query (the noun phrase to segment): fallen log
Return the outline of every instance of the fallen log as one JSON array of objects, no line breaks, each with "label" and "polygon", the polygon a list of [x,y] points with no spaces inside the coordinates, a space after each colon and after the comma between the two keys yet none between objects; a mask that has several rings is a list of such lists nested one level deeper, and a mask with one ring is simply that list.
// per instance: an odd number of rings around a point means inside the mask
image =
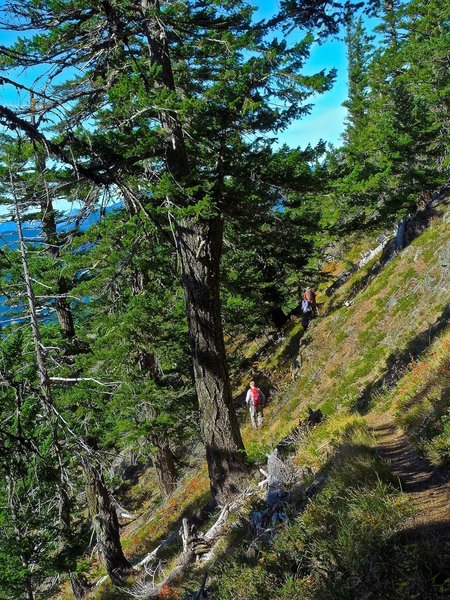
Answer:
[{"label": "fallen log", "polygon": [[284,487],[287,479],[287,467],[278,457],[278,452],[276,448],[268,457],[267,470],[268,472],[266,501],[267,505],[273,507],[281,502],[286,494]]}]

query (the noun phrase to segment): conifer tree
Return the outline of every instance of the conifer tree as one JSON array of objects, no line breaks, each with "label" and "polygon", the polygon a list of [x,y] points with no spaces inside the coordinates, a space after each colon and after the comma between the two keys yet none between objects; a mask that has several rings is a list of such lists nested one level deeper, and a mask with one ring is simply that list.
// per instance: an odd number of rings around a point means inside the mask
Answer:
[{"label": "conifer tree", "polygon": [[[77,305],[76,316],[81,331],[90,336],[90,353],[75,357],[75,368],[86,377],[97,377],[100,370],[103,380],[119,382],[109,393],[109,401],[105,404],[102,395],[90,401],[96,405],[95,414],[77,416],[91,427],[101,448],[119,452],[139,446],[141,455],[152,457],[163,496],[170,494],[178,481],[173,452],[195,429],[197,420],[192,421],[192,414],[196,412],[189,363],[189,349],[186,320],[183,311],[182,293],[176,271],[176,258],[173,246],[157,227],[141,214],[130,219],[123,209],[110,215],[101,223],[92,227],[74,243],[74,252],[65,256],[70,273],[84,272],[73,292],[78,296],[91,298],[89,302]],[[81,385],[64,400],[69,405],[79,405],[86,392]]]},{"label": "conifer tree", "polygon": [[[31,341],[34,348],[34,355],[31,362],[35,367],[35,373],[29,377],[28,385],[36,387],[34,393],[38,399],[47,427],[45,431],[46,438],[40,438],[32,448],[39,448],[40,443],[48,445],[48,454],[53,460],[52,469],[61,535],[68,540],[72,537],[71,519],[73,503],[70,494],[74,482],[70,480],[68,470],[69,459],[67,452],[69,436],[71,441],[70,447],[84,467],[85,483],[93,527],[97,535],[101,556],[112,579],[119,582],[121,575],[129,566],[123,554],[121,546],[115,505],[103,480],[99,463],[91,447],[84,442],[61,412],[57,402],[58,396],[52,388],[52,379],[48,365],[48,350],[42,332],[42,323],[39,318],[37,308],[37,299],[34,288],[35,281],[31,273],[28,248],[23,231],[23,210],[28,208],[27,188],[28,180],[23,181],[19,178],[27,168],[19,149],[19,160],[6,154],[3,161],[9,176],[9,194],[4,192],[3,201],[9,201],[13,207],[13,217],[17,228],[18,246],[21,268],[21,278],[27,305],[25,315],[30,324]],[[18,530],[20,529],[13,492],[8,492],[10,512]],[[13,479],[11,474],[9,490],[17,489],[24,484],[22,480]],[[21,422],[20,405],[17,409],[16,418]],[[7,385],[11,385],[13,378],[4,376]],[[57,526],[49,522],[48,531]],[[15,266],[13,257],[8,266]],[[58,356],[62,365],[62,355]],[[25,580],[29,585],[30,577]],[[53,355],[53,361],[58,364]],[[45,488],[44,481],[41,488]]]},{"label": "conifer tree", "polygon": [[[417,102],[426,116],[424,134],[427,138],[426,157],[421,156],[421,163],[430,162],[436,174],[442,177],[441,181],[448,181],[449,165],[449,148],[450,96],[449,92],[450,78],[448,43],[450,24],[450,8],[447,3],[442,3],[435,0],[426,1],[412,0],[403,6],[400,17],[402,29],[407,32],[401,49],[402,61],[405,66],[400,75],[403,82],[412,91]],[[424,191],[429,192],[431,185]],[[438,183],[435,176],[434,184]]]},{"label": "conifer tree", "polygon": [[320,202],[311,201],[312,194],[318,194],[323,187],[325,171],[318,160],[323,156],[325,147],[322,142],[315,147],[309,146],[303,150],[283,147],[267,154],[263,161],[248,161],[248,172],[242,174],[237,192],[245,198],[246,202],[237,202],[226,226],[223,276],[224,318],[228,332],[241,332],[247,335],[258,334],[267,327],[278,328],[284,325],[288,314],[298,303],[298,275],[317,254],[316,242],[319,231]]},{"label": "conifer tree", "polygon": [[[202,426],[213,495],[225,497],[244,467],[243,445],[232,401],[223,337],[219,295],[220,270],[224,219],[235,198],[233,187],[238,176],[241,147],[252,147],[255,152],[265,151],[264,133],[275,133],[308,110],[304,100],[314,91],[327,90],[332,80],[323,72],[307,78],[300,73],[312,40],[310,36],[289,47],[286,42],[272,38],[274,25],[251,23],[252,7],[246,2],[203,3],[191,2],[180,4],[150,0],[128,4],[106,1],[98,5],[87,6],[76,0],[61,5],[46,1],[18,3],[11,0],[4,5],[11,15],[10,26],[25,30],[39,29],[40,34],[17,44],[7,60],[15,66],[47,63],[71,80],[64,86],[45,90],[47,101],[41,119],[56,106],[67,110],[59,125],[61,138],[46,142],[48,150],[74,167],[78,175],[105,185],[118,185],[134,203],[144,207],[152,202],[163,208],[171,220],[181,264],[181,277],[186,301],[197,393],[202,415]],[[4,106],[0,111],[2,118],[40,140],[44,135]],[[73,69],[81,68],[82,75],[73,77]]]},{"label": "conifer tree", "polygon": [[[345,105],[349,110],[343,148],[329,156],[329,172],[334,180],[333,189],[342,206],[335,228],[358,228],[358,223],[374,225],[391,222],[414,209],[420,197],[429,197],[430,192],[448,179],[448,174],[442,167],[445,163],[447,152],[442,141],[442,132],[446,129],[448,105],[444,99],[448,78],[443,72],[440,81],[435,80],[435,85],[424,84],[434,78],[432,74],[443,60],[443,32],[440,23],[446,9],[430,9],[425,20],[419,6],[412,2],[385,2],[380,5],[378,12],[377,47],[372,49],[372,40],[361,28],[362,23],[350,29],[346,39],[349,49],[349,98]],[[432,40],[426,59],[419,43],[417,30],[425,26]],[[433,107],[433,98],[440,96],[440,108]]]},{"label": "conifer tree", "polygon": [[356,20],[349,14],[347,22],[346,40],[348,63],[348,99],[344,102],[347,112],[345,139],[347,147],[351,146],[353,134],[357,135],[357,133],[363,130],[367,122],[369,83],[367,70],[373,48],[372,42],[374,36],[368,36],[365,31],[362,17],[358,17]]}]

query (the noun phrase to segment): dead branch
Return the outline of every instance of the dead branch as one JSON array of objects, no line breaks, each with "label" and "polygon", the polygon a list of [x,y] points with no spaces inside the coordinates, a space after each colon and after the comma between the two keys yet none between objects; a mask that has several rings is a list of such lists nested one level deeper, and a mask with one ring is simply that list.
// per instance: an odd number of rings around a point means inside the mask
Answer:
[{"label": "dead branch", "polygon": [[50,381],[55,383],[70,384],[82,382],[86,381],[90,381],[102,386],[114,386],[119,385],[123,382],[103,382],[97,379],[89,377],[78,377],[74,378],[56,377],[49,377]]},{"label": "dead branch", "polygon": [[[245,490],[231,505],[225,505],[221,510],[216,521],[205,534],[197,533],[194,526],[189,524],[188,520],[184,518],[180,532],[183,542],[183,551],[179,557],[176,565],[159,583],[155,583],[156,574],[162,570],[160,560],[155,567],[147,571],[146,578],[139,582],[127,593],[135,598],[148,600],[157,599],[163,589],[177,580],[191,563],[196,560],[204,561],[213,556],[213,549],[222,533],[230,511],[238,508],[249,495],[249,491]],[[156,558],[157,553],[162,546],[167,544],[168,540],[172,541],[173,536],[156,548],[135,566],[136,570],[142,569]],[[147,577],[151,581],[146,581]]]}]

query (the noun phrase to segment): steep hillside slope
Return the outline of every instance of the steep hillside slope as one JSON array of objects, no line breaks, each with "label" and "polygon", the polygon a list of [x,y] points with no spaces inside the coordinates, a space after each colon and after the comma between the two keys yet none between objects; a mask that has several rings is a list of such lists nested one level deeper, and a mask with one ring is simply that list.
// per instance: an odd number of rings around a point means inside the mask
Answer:
[{"label": "steep hillside slope", "polygon": [[[210,598],[251,600],[305,598],[313,600],[347,598],[445,598],[448,591],[448,540],[445,533],[439,543],[431,545],[423,534],[427,531],[427,504],[433,494],[441,512],[429,516],[446,528],[450,522],[445,500],[448,489],[449,435],[449,385],[450,213],[448,205],[437,207],[427,229],[380,270],[377,256],[320,305],[321,314],[304,333],[298,319],[293,317],[281,340],[254,363],[250,372],[241,374],[243,383],[254,374],[272,387],[264,427],[256,432],[244,424],[243,435],[250,458],[262,465],[268,453],[304,419],[306,406],[321,407],[326,419],[317,428],[299,427],[289,439],[289,451],[283,459],[290,475],[284,483],[283,502],[275,512],[268,511],[257,467],[247,490],[248,497],[237,500],[210,559],[198,562],[157,592],[164,598],[187,598],[187,591],[206,585]],[[156,506],[152,501],[123,532],[125,551],[134,562],[164,544],[154,555],[146,578],[139,574],[132,590],[114,590],[106,583],[93,589],[90,598],[127,598],[130,591],[142,598],[157,596],[152,577],[164,579],[183,551],[178,533],[183,517],[189,517],[209,500],[206,470],[202,464],[188,474],[176,492],[163,504]],[[422,509],[402,491],[400,462],[406,461],[408,452],[419,477],[426,471],[437,485],[421,496]],[[380,423],[387,424],[393,437],[382,439]],[[403,427],[409,437],[404,437],[397,426]],[[91,572],[93,582],[102,574]],[[428,460],[442,467],[439,472]],[[419,459],[418,450],[427,456]],[[260,516],[269,519],[261,524]]]},{"label": "steep hillside slope", "polygon": [[450,216],[448,207],[442,206],[437,212],[425,232],[374,276],[370,277],[371,271],[377,271],[378,256],[358,272],[321,307],[321,313],[327,315],[313,322],[304,335],[300,326],[294,327],[276,352],[256,367],[261,370],[291,366],[296,359],[301,368],[297,369],[295,382],[282,392],[281,397],[289,404],[291,417],[300,415],[304,407],[303,399],[321,407],[326,412],[331,412],[338,407],[346,407],[350,409],[367,410],[377,395],[397,381],[408,364],[419,356],[446,327],[450,313]]},{"label": "steep hillside slope", "polygon": [[[252,442],[255,455],[272,446],[305,414],[305,405],[320,406],[327,417],[323,426],[291,436],[293,452],[290,465],[298,468],[304,483],[300,502],[294,501],[285,509],[291,518],[257,544],[256,558],[249,558],[248,550],[226,558],[211,583],[215,598],[269,599],[308,598],[316,600],[346,598],[447,598],[450,592],[449,546],[450,532],[450,356],[449,300],[450,296],[450,215],[448,206],[437,210],[429,226],[412,244],[380,270],[377,257],[336,292],[322,310],[323,317],[316,320],[304,335],[296,323],[279,348],[255,367],[262,373],[274,368],[280,380],[294,359],[294,382],[277,392],[266,417],[269,425]],[[314,498],[307,495],[311,480],[322,488]],[[248,527],[245,548],[250,548],[255,531]]]}]

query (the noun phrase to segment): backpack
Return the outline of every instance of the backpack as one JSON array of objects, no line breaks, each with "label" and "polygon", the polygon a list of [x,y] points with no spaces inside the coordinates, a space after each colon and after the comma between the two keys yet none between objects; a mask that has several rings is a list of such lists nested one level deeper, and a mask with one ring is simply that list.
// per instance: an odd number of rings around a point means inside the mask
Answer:
[{"label": "backpack", "polygon": [[261,404],[260,393],[258,389],[259,388],[253,387],[255,388],[251,388],[251,398],[252,406],[255,408],[259,408],[260,404]]},{"label": "backpack", "polygon": [[309,302],[305,299],[303,299],[301,305],[302,312],[304,313],[308,312],[312,310]]},{"label": "backpack", "polygon": [[316,298],[315,292],[312,290],[306,290],[303,295],[303,298],[309,302],[312,303],[314,303]]}]

